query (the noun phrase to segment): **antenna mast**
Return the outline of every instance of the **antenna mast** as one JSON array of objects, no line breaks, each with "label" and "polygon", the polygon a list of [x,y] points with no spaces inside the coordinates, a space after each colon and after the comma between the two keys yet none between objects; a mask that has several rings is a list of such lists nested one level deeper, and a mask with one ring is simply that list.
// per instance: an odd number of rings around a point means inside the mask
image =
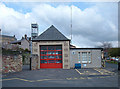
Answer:
[{"label": "antenna mast", "polygon": [[71,6],[71,44],[72,42],[72,4]]}]

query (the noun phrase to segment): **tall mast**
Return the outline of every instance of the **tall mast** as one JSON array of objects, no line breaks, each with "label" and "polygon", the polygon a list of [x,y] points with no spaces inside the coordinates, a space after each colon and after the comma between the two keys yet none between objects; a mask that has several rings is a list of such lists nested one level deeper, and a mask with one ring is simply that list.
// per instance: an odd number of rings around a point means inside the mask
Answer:
[{"label": "tall mast", "polygon": [[71,7],[71,27],[70,25],[71,29],[71,44],[72,42],[72,4]]}]

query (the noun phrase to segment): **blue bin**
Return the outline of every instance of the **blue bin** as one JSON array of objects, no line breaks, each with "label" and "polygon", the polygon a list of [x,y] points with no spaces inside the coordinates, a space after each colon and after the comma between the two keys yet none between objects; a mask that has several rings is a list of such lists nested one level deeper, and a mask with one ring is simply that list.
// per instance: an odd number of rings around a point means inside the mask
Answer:
[{"label": "blue bin", "polygon": [[75,63],[75,68],[77,69],[81,69],[81,64],[79,63]]}]

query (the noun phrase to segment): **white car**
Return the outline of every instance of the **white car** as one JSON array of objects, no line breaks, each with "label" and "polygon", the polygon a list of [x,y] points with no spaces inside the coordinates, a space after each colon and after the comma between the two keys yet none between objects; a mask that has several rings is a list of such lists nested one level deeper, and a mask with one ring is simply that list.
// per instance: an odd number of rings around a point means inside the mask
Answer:
[{"label": "white car", "polygon": [[115,61],[119,61],[119,58],[115,58]]}]

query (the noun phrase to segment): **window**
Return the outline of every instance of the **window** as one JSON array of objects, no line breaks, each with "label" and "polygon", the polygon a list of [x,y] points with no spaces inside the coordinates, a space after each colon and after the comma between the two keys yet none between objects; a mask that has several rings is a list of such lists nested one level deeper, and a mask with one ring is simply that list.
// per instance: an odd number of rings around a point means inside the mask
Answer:
[{"label": "window", "polygon": [[49,57],[48,55],[48,59],[55,59],[55,56],[50,55]]},{"label": "window", "polygon": [[48,63],[55,63],[55,60],[48,60]]},{"label": "window", "polygon": [[80,52],[78,52],[78,60],[79,58],[78,63],[82,62],[81,61],[81,57],[80,59],[81,55],[80,57]]},{"label": "window", "polygon": [[80,52],[78,52],[78,58],[80,61]]},{"label": "window", "polygon": [[82,63],[87,63],[87,52],[82,52]]},{"label": "window", "polygon": [[55,46],[48,46],[48,50],[55,50]]},{"label": "window", "polygon": [[82,53],[81,55],[79,51],[78,53],[78,57],[79,61],[78,60],[79,64],[81,60],[82,62],[83,63],[90,63],[91,61],[91,52],[80,52]]},{"label": "window", "polygon": [[62,50],[62,47],[60,46],[56,46],[56,50]]},{"label": "window", "polygon": [[56,63],[62,63],[62,60],[56,60]]},{"label": "window", "polygon": [[41,46],[41,51],[46,50],[47,50],[47,47],[45,46]]},{"label": "window", "polygon": [[88,52],[88,60],[89,64],[91,61],[91,54],[92,53]]},{"label": "window", "polygon": [[62,55],[56,55],[56,59],[61,59],[62,57]]},{"label": "window", "polygon": [[39,62],[43,63],[47,63],[47,60],[42,60]]},{"label": "window", "polygon": [[72,53],[73,54],[75,54],[74,50]]}]

